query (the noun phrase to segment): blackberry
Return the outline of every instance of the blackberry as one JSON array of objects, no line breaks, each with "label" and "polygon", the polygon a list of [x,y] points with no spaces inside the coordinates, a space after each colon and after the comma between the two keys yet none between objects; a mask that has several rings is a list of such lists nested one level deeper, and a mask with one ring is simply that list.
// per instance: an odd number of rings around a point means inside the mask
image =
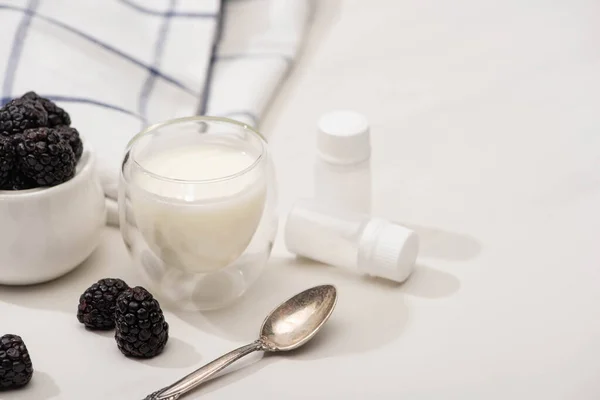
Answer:
[{"label": "blackberry", "polygon": [[33,180],[40,186],[54,186],[67,181],[72,178],[75,174],[76,165],[75,156],[69,144],[61,138],[59,134],[53,129],[48,128],[27,129],[23,134],[15,135],[16,154],[17,158],[18,168],[24,176]]},{"label": "blackberry", "polygon": [[159,355],[164,349],[168,340],[168,334],[169,326],[165,319],[158,301],[144,288],[139,286],[127,290],[120,295],[117,301],[115,338],[119,349],[126,357],[149,358]]},{"label": "blackberry", "polygon": [[9,136],[24,132],[26,129],[44,127],[48,124],[48,114],[41,104],[37,102],[25,99],[14,99],[0,109],[0,135]]},{"label": "blackberry", "polygon": [[6,188],[9,184],[9,180],[15,166],[15,151],[13,143],[9,138],[5,138],[4,136],[0,136],[0,188]]},{"label": "blackberry", "polygon": [[21,99],[33,101],[39,103],[42,107],[48,114],[48,127],[54,127],[62,125],[70,126],[71,120],[69,114],[63,109],[58,106],[52,101],[46,98],[39,96],[36,92],[31,91],[24,94]]},{"label": "blackberry", "polygon": [[69,144],[74,153],[76,162],[79,161],[83,152],[83,144],[80,137],[79,132],[74,128],[64,125],[62,126],[58,126],[55,128],[60,137]]},{"label": "blackberry", "polygon": [[107,330],[115,327],[115,316],[116,304],[118,296],[130,287],[122,280],[109,278],[102,279],[92,285],[80,296],[77,317],[78,321],[90,329]]},{"label": "blackberry", "polygon": [[14,389],[22,387],[29,383],[33,374],[33,366],[26,346],[21,337],[16,335],[9,334],[0,337],[0,390]]},{"label": "blackberry", "polygon": [[37,186],[36,182],[31,179],[26,177],[21,173],[17,170],[13,170],[9,176],[8,181],[0,188],[3,190],[23,190],[30,189],[38,187]]}]

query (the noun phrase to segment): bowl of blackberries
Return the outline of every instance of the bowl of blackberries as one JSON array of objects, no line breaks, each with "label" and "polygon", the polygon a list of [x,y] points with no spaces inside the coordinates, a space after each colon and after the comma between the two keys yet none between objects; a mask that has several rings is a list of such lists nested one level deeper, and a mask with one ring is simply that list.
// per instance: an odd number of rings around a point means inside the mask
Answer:
[{"label": "bowl of blackberries", "polygon": [[0,284],[11,285],[22,285],[40,283],[57,278],[74,269],[89,257],[99,243],[106,218],[104,195],[95,168],[95,156],[71,121],[71,116],[54,102],[31,91],[11,100],[0,109]]}]

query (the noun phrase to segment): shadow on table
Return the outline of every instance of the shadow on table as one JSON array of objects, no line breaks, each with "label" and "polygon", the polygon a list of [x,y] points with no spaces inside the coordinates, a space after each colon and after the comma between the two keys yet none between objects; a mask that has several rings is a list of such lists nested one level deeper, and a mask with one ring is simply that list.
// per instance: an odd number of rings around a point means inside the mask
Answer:
[{"label": "shadow on table", "polygon": [[203,384],[194,391],[193,395],[199,398],[223,387],[246,378],[255,374],[259,371],[279,360],[277,355],[256,353],[248,356],[222,371],[213,378]]},{"label": "shadow on table", "polygon": [[441,259],[451,261],[465,261],[476,257],[481,251],[481,244],[473,237],[465,234],[453,232],[437,228],[410,224],[405,224],[401,222],[395,222],[413,230],[419,235],[420,245],[419,253],[420,257],[426,257],[434,259]]},{"label": "shadow on table", "polygon": [[176,337],[170,336],[168,342],[162,354],[157,357],[149,359],[131,359],[137,362],[159,368],[177,369],[182,368],[190,368],[194,369],[200,366],[202,360],[201,356],[192,345]]},{"label": "shadow on table", "polygon": [[237,342],[251,342],[258,337],[260,325],[267,314],[284,300],[312,286],[328,283],[334,284],[338,289],[339,301],[330,321],[310,345],[311,351],[298,351],[289,356],[301,359],[316,359],[368,351],[390,343],[400,336],[410,316],[404,302],[404,296],[410,295],[428,298],[437,298],[451,295],[459,289],[460,283],[453,275],[433,269],[420,264],[411,278],[403,285],[379,279],[365,277],[343,270],[303,259],[289,258],[273,258],[263,275],[244,297],[226,309],[201,313],[177,312],[178,316],[184,321],[200,329]]},{"label": "shadow on table", "polygon": [[6,394],[6,399],[17,400],[28,400],[32,399],[39,400],[50,400],[59,398],[60,391],[58,387],[51,377],[44,372],[39,371],[35,371],[31,381],[28,385],[21,389],[8,392],[0,391],[0,398],[4,399],[3,395]]}]

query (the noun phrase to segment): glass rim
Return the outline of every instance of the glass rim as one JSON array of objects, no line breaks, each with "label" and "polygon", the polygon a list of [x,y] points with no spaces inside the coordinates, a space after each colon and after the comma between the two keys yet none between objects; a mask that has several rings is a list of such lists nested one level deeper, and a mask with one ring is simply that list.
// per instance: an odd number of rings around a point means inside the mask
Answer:
[{"label": "glass rim", "polygon": [[[132,158],[133,163],[145,174],[154,179],[161,180],[167,182],[182,184],[198,184],[215,183],[237,178],[244,175],[254,169],[262,160],[266,151],[265,144],[268,143],[265,137],[258,131],[247,124],[225,117],[201,116],[189,116],[170,119],[150,125],[135,135],[128,141],[126,154],[131,158],[131,151],[136,142],[149,135],[156,130],[166,126],[191,122],[210,122],[223,123],[236,126],[256,136],[260,144],[260,153],[250,165],[239,171],[232,174],[216,178],[195,180],[172,178],[166,177],[155,173],[142,166],[135,158]],[[120,170],[122,174],[126,161],[124,160]]]}]

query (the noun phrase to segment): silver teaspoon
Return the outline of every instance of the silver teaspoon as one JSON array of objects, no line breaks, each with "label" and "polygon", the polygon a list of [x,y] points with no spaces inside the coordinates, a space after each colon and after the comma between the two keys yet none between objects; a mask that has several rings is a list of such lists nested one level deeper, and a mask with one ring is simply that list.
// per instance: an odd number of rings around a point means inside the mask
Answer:
[{"label": "silver teaspoon", "polygon": [[206,381],[215,374],[239,359],[256,351],[276,352],[293,350],[303,345],[313,338],[329,318],[335,307],[337,300],[337,292],[335,287],[331,285],[323,285],[308,289],[298,294],[281,304],[269,314],[262,324],[259,339],[250,344],[232,351],[198,369],[175,383],[146,397],[146,400],[177,400],[183,395],[191,391]]}]

